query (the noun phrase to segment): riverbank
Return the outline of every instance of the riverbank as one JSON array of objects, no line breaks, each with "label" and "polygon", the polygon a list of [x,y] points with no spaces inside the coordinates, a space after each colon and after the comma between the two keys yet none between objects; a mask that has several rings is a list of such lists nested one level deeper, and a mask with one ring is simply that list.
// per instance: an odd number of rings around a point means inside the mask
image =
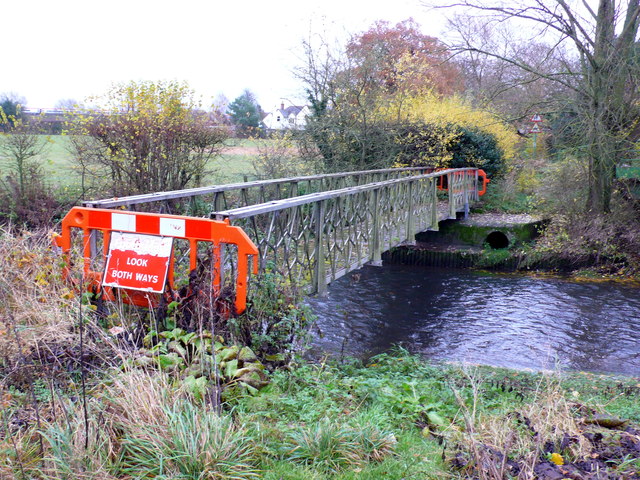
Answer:
[{"label": "riverbank", "polygon": [[527,478],[549,479],[586,478],[598,470],[599,478],[636,479],[640,470],[640,410],[640,379],[561,372],[536,373],[465,365],[434,365],[399,349],[362,363],[350,360],[342,362],[295,363],[268,373],[268,385],[252,395],[241,395],[215,409],[207,396],[199,396],[184,386],[184,381],[168,372],[139,369],[110,369],[87,376],[86,395],[72,381],[49,395],[45,384],[34,390],[39,406],[35,408],[29,391],[12,388],[3,395],[3,426],[0,438],[0,478],[7,479],[45,478],[54,479],[194,478],[292,480],[358,479]]},{"label": "riverbank", "polygon": [[415,243],[393,248],[383,254],[383,260],[388,264],[457,268],[467,268],[503,272],[513,272],[553,274],[578,280],[610,280],[640,284],[640,259],[637,248],[637,234],[632,227],[623,234],[619,232],[621,226],[613,222],[602,221],[597,225],[591,225],[582,217],[572,220],[566,217],[546,217],[524,214],[487,213],[475,213],[465,219],[440,221],[439,230],[418,233]]},{"label": "riverbank", "polygon": [[[304,309],[271,282],[264,285],[260,297],[254,297],[251,316],[213,323],[207,317],[192,316],[196,325],[190,332],[180,328],[179,306],[153,330],[152,313],[115,305],[106,314],[98,315],[89,295],[78,296],[60,281],[60,273],[46,236],[0,234],[0,406],[0,479],[65,479],[124,480],[134,478],[176,479],[181,478],[296,480],[369,480],[376,479],[509,478],[505,475],[543,479],[577,478],[577,472],[607,471],[608,478],[637,478],[640,379],[630,377],[554,372],[537,373],[466,365],[434,364],[397,348],[363,362],[355,360],[304,362],[291,355],[291,338],[307,326]],[[243,331],[252,348],[237,341]]]}]

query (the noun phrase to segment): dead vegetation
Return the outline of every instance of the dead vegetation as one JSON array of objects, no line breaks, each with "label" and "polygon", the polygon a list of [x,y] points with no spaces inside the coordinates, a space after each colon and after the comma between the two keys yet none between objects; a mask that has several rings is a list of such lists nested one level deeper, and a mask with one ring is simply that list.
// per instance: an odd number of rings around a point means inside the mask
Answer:
[{"label": "dead vegetation", "polygon": [[571,479],[582,480],[611,479],[628,480],[640,478],[640,429],[628,425],[628,421],[602,414],[596,410],[568,400],[556,377],[549,375],[540,382],[531,400],[519,408],[505,415],[490,414],[479,407],[478,379],[468,376],[474,391],[471,402],[466,402],[457,391],[456,396],[465,425],[464,429],[453,429],[449,439],[454,445],[449,462],[465,479],[493,480],[564,480]]}]

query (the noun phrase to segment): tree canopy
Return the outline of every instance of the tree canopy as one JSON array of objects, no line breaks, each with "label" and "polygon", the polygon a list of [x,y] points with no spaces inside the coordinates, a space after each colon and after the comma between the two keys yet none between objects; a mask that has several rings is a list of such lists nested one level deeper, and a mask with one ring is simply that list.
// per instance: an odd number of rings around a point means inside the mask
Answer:
[{"label": "tree canopy", "polygon": [[489,138],[495,148],[474,147],[475,156],[468,158],[467,165],[484,165],[483,151],[500,156],[493,163],[492,173],[496,173],[513,152],[513,139],[495,117],[466,105],[464,99],[453,94],[463,85],[458,67],[449,60],[450,53],[438,39],[422,34],[415,23],[410,19],[391,27],[387,22],[378,22],[367,31],[350,39],[343,51],[330,49],[324,41],[318,48],[305,42],[306,62],[299,72],[300,78],[305,82],[313,114],[301,139],[301,150],[311,156],[315,150],[319,153],[327,170],[378,168],[399,164],[451,166],[458,141],[487,143]]},{"label": "tree canopy", "polygon": [[228,106],[228,111],[233,123],[237,128],[239,134],[250,135],[256,133],[260,126],[262,118],[262,111],[253,93],[246,89],[242,94],[233,100]]},{"label": "tree canopy", "polygon": [[71,131],[79,135],[73,137],[76,158],[86,174],[102,176],[113,196],[119,196],[157,191],[182,189],[199,185],[206,173],[209,163],[217,154],[227,136],[226,130],[212,126],[191,89],[185,83],[171,82],[131,82],[115,86],[103,96],[92,99],[100,108],[101,113],[87,116],[72,114]]},{"label": "tree canopy", "polygon": [[[487,22],[497,24],[515,20],[532,28],[548,39],[549,45],[544,56],[548,59],[562,48],[576,52],[575,61],[556,54],[559,61],[551,71],[535,62],[536,57],[515,55],[510,51],[497,51],[487,48],[471,36],[457,46],[459,50],[497,59],[517,68],[535,79],[542,79],[559,85],[571,94],[571,110],[564,120],[568,119],[573,133],[568,138],[579,140],[573,146],[576,155],[585,160],[589,170],[587,208],[596,213],[609,212],[618,160],[627,156],[633,142],[637,140],[636,127],[640,118],[638,81],[640,73],[636,44],[640,22],[640,0],[599,0],[596,10],[587,2],[569,2],[565,0],[526,0],[516,5],[507,1],[463,0],[449,6],[464,6],[466,10],[482,14]],[[566,105],[557,109],[566,111]]]},{"label": "tree canopy", "polygon": [[369,76],[371,81],[378,87],[391,92],[401,89],[416,91],[428,87],[443,95],[448,95],[460,90],[462,86],[460,74],[456,65],[452,62],[447,61],[450,53],[445,45],[436,38],[423,34],[414,19],[408,19],[391,26],[387,21],[378,21],[368,30],[351,38],[346,47],[346,54],[359,77]]}]

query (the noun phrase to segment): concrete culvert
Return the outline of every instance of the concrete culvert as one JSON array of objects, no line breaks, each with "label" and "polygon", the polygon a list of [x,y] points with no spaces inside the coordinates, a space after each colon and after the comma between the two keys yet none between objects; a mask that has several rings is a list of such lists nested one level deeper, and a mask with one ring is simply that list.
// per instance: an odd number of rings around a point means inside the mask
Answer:
[{"label": "concrete culvert", "polygon": [[503,233],[499,231],[493,231],[486,236],[485,243],[487,244],[493,249],[501,249],[508,248],[510,243],[508,237]]}]

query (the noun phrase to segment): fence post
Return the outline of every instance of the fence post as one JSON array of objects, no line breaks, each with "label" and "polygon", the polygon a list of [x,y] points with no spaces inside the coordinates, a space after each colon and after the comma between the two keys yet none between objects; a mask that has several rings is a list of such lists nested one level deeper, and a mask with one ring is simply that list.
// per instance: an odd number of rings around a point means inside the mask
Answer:
[{"label": "fence post", "polygon": [[434,177],[430,179],[431,185],[431,203],[432,201],[431,210],[431,223],[430,230],[437,231],[439,230],[438,205],[438,201],[437,186],[438,180]]},{"label": "fence post", "polygon": [[316,293],[320,295],[326,295],[327,291],[326,272],[324,245],[324,226],[325,207],[326,200],[320,200],[315,205],[315,214],[316,218],[315,229],[315,257],[316,261],[315,270],[314,288]]},{"label": "fence post", "polygon": [[408,206],[406,231],[406,243],[414,243],[415,241],[414,235],[415,235],[414,229],[413,198],[413,181],[409,181],[407,184],[408,192]]},{"label": "fence post", "polygon": [[456,188],[454,184],[455,180],[455,173],[448,173],[447,176],[448,193],[449,211],[449,219],[455,219],[457,211],[456,210],[454,189]]},{"label": "fence post", "polygon": [[380,229],[379,207],[380,189],[375,189],[373,192],[372,221],[372,234],[370,251],[371,259],[371,264],[377,266],[382,266],[381,254]]}]

